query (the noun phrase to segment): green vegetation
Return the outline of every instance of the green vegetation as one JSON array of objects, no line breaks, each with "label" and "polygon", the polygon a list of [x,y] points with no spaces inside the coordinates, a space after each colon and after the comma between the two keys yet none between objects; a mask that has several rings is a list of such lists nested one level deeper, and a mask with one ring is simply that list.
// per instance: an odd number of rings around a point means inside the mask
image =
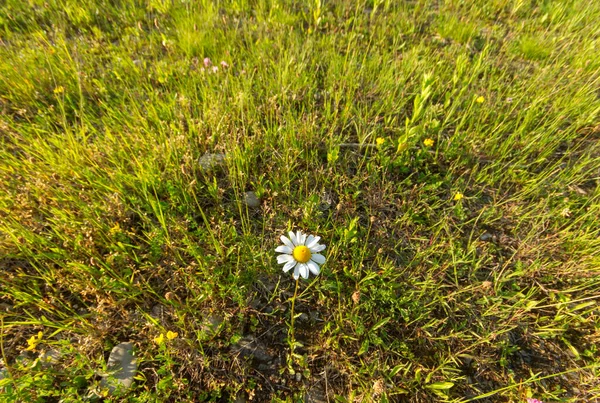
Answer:
[{"label": "green vegetation", "polygon": [[[6,0],[0,4],[0,311],[4,400],[26,402],[85,401],[106,393],[100,378],[112,347],[128,340],[135,346],[139,369],[132,389],[111,401],[258,401],[524,402],[528,396],[552,403],[600,400],[600,53],[600,2],[571,0],[520,1],[498,0],[397,1],[155,0]],[[290,302],[296,282],[274,260],[280,236],[293,228],[320,235],[327,246],[322,275],[301,282],[295,306],[296,355],[289,359]],[[261,206],[248,207],[246,192],[255,192]]]}]

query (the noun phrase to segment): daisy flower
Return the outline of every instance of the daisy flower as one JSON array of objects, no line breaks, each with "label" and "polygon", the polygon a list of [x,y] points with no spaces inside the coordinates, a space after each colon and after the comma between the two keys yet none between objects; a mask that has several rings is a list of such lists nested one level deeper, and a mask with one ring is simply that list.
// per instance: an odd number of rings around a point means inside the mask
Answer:
[{"label": "daisy flower", "polygon": [[276,257],[278,264],[284,264],[283,271],[286,272],[294,268],[293,277],[296,281],[301,276],[306,280],[309,275],[309,271],[316,276],[320,273],[320,265],[324,264],[326,260],[324,256],[318,253],[324,250],[326,246],[318,243],[321,238],[319,236],[307,235],[300,231],[295,232],[289,231],[289,238],[282,235],[280,238],[284,245],[278,246],[275,251],[282,254]]}]

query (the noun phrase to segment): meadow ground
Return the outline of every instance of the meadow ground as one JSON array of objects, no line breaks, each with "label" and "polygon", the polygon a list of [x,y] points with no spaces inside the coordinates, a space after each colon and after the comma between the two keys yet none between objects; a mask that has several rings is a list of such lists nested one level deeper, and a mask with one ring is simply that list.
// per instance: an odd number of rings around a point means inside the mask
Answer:
[{"label": "meadow ground", "polygon": [[[299,1],[252,0],[200,1],[3,0],[0,7],[0,311],[3,400],[24,402],[89,401],[108,394],[101,381],[112,346],[131,341],[139,361],[133,388],[105,401],[257,401],[524,402],[529,397],[548,402],[600,401],[600,225],[600,2],[575,0]],[[290,355],[290,311],[295,282],[276,262],[274,250],[281,235],[293,229],[320,235],[327,247],[321,275],[301,281],[295,305],[295,351]]]}]

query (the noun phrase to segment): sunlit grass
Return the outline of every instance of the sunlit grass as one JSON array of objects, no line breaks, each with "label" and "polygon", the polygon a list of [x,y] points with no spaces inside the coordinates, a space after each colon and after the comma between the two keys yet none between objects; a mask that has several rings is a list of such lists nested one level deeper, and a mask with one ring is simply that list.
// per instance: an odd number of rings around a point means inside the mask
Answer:
[{"label": "sunlit grass", "polygon": [[[108,353],[117,343],[132,341],[139,361],[134,387],[123,397],[128,401],[229,401],[241,396],[259,401],[446,401],[593,401],[600,398],[598,304],[600,292],[600,189],[599,6],[593,2],[566,1],[530,2],[488,1],[338,2],[238,1],[214,2],[154,1],[110,5],[100,1],[24,2],[13,0],[1,5],[2,45],[0,52],[0,306],[4,396],[13,401],[81,401],[103,391],[100,382]],[[319,276],[297,284],[278,267],[273,251],[283,233],[295,229],[322,235],[328,258]],[[295,359],[289,363],[288,324],[291,298],[295,303]],[[260,207],[247,206],[247,191],[259,197]],[[36,359],[51,351],[58,355],[51,363]]]}]

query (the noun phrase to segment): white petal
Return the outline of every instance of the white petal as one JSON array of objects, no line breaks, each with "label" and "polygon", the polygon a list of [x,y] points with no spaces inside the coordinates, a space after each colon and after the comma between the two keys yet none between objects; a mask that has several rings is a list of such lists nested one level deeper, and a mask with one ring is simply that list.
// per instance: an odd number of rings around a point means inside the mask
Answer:
[{"label": "white petal", "polygon": [[311,255],[311,260],[319,264],[324,264],[326,260],[325,257],[320,254],[316,253],[315,253]]},{"label": "white petal", "polygon": [[309,272],[308,266],[306,264],[302,264],[300,268],[300,273],[303,278],[306,279],[308,278]]},{"label": "white petal", "polygon": [[291,261],[295,260],[294,259],[291,255],[287,254],[283,254],[285,255],[279,255],[277,256],[277,260],[278,264],[282,264]]},{"label": "white petal", "polygon": [[280,238],[281,240],[284,244],[292,249],[294,248],[294,245],[291,240],[286,237],[282,235]]},{"label": "white petal", "polygon": [[306,237],[306,234],[303,234],[302,231],[298,230],[296,234],[297,245],[304,245]]},{"label": "white petal", "polygon": [[309,247],[309,249],[311,252],[312,253],[317,253],[323,251],[325,248],[326,250],[326,245],[319,244],[315,245],[317,246]]},{"label": "white petal", "polygon": [[290,231],[289,234],[290,239],[294,246],[298,245],[297,239],[295,234],[293,233],[295,232]]},{"label": "white petal", "polygon": [[309,249],[315,246],[321,238],[322,237],[318,236],[315,237],[311,235],[307,238],[306,245]]},{"label": "white petal", "polygon": [[276,252],[283,253],[291,254],[293,252],[293,248],[286,245],[280,245],[282,246],[278,246],[275,250]]},{"label": "white petal", "polygon": [[283,271],[286,272],[286,273],[296,265],[296,261],[292,259],[293,260],[288,261],[283,267]]},{"label": "white petal", "polygon": [[294,280],[298,280],[300,273],[300,269],[301,263],[297,263],[295,266],[293,276]]},{"label": "white petal", "polygon": [[307,265],[311,273],[316,276],[320,273],[320,268],[315,262],[311,261],[310,261],[305,265]]}]

